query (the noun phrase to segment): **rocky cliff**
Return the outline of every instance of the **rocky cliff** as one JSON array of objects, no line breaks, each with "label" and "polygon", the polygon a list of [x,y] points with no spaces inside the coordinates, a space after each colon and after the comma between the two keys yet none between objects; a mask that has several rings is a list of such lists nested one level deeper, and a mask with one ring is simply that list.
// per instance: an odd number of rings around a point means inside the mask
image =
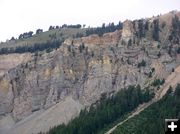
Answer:
[{"label": "rocky cliff", "polygon": [[[42,54],[41,52],[34,54],[27,53],[23,54],[17,54],[1,55],[0,58],[0,114],[0,132],[15,133],[23,132],[25,134],[36,133],[40,131],[46,131],[50,128],[61,123],[66,123],[78,114],[82,108],[87,107],[99,100],[102,95],[113,93],[129,85],[135,85],[139,84],[143,87],[147,86],[155,77],[163,78],[167,76],[176,66],[180,64],[180,60],[179,55],[176,50],[179,44],[170,42],[167,37],[171,34],[171,25],[169,23],[168,19],[172,20],[174,13],[171,13],[167,15],[159,17],[161,30],[160,34],[159,41],[154,41],[151,34],[154,23],[153,20],[158,18],[142,20],[143,25],[148,24],[148,29],[143,31],[145,35],[139,38],[139,21],[125,21],[123,25],[123,29],[111,33],[107,33],[100,37],[97,35],[91,35],[86,37],[71,39],[73,38],[66,39],[60,48],[49,53]],[[172,44],[172,54],[169,53],[168,45]],[[146,65],[140,66],[141,61],[145,61]],[[166,25],[162,28],[161,23],[166,21]],[[32,129],[26,130],[27,126]]]}]

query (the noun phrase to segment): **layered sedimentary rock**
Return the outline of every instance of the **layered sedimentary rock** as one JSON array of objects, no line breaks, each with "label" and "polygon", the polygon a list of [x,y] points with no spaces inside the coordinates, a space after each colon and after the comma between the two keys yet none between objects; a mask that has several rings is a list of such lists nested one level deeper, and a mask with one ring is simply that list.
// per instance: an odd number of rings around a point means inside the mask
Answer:
[{"label": "layered sedimentary rock", "polygon": [[[133,28],[133,22],[129,21],[125,21],[122,29],[111,33],[107,33],[100,37],[97,35],[91,35],[87,37],[66,39],[60,48],[49,53],[40,54],[31,54],[1,55],[0,67],[1,71],[0,82],[0,132],[14,133],[18,133],[22,131],[26,134],[36,133],[40,131],[46,131],[50,128],[61,123],[67,123],[72,118],[78,115],[78,114],[82,108],[87,107],[99,100],[102,95],[114,93],[121,89],[130,85],[135,85],[140,84],[142,88],[149,83],[149,81],[156,77],[162,78],[167,76],[179,63],[179,54],[171,55],[168,54],[168,50],[158,48],[158,42],[144,38],[140,39],[134,34],[137,30],[136,26]],[[143,59],[147,64],[144,66],[139,66]],[[135,40],[130,43],[128,43],[130,39]],[[164,37],[160,38],[160,40],[164,40]],[[47,124],[45,125],[39,126],[39,124]],[[125,44],[121,42],[125,40]],[[160,51],[162,55],[158,55]],[[31,128],[27,130],[27,126]],[[150,72],[153,75],[150,77]],[[153,67],[155,71],[152,72]],[[4,127],[9,125],[9,127]]]}]

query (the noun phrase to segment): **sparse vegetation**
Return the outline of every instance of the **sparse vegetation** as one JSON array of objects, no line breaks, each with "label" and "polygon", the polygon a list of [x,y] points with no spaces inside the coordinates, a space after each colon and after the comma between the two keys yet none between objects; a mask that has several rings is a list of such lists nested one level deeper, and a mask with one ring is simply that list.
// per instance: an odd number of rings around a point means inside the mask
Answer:
[{"label": "sparse vegetation", "polygon": [[165,81],[165,79],[159,80],[161,79],[155,79],[152,84],[152,86],[156,87],[157,86],[163,85]]},{"label": "sparse vegetation", "polygon": [[151,71],[154,72],[155,72],[155,68],[152,68]]},{"label": "sparse vegetation", "polygon": [[87,56],[88,52],[88,47],[85,47],[85,53]]},{"label": "sparse vegetation", "polygon": [[150,22],[146,21],[145,26],[145,30],[148,31],[149,29],[149,23]]},{"label": "sparse vegetation", "polygon": [[43,29],[37,29],[36,32],[36,34],[39,34],[43,32]]},{"label": "sparse vegetation", "polygon": [[94,51],[91,52],[91,57],[94,57]]},{"label": "sparse vegetation", "polygon": [[153,21],[153,27],[154,25],[152,33],[152,37],[155,41],[159,41],[159,20],[157,19]]},{"label": "sparse vegetation", "polygon": [[178,47],[176,51],[179,55],[180,53],[180,47]]},{"label": "sparse vegetation", "polygon": [[75,58],[75,55],[76,53],[74,49],[72,49],[73,58],[74,56]]},{"label": "sparse vegetation", "polygon": [[71,47],[72,46],[68,45],[68,51],[71,52]]},{"label": "sparse vegetation", "polygon": [[166,22],[162,22],[162,27],[163,29],[166,25]]},{"label": "sparse vegetation", "polygon": [[169,41],[170,41],[176,44],[180,44],[179,43],[180,38],[179,40],[180,34],[180,22],[179,18],[175,15],[175,16],[172,21],[172,29],[171,33],[169,37]]},{"label": "sparse vegetation", "polygon": [[79,44],[79,50],[81,54],[82,52],[85,48],[85,47],[83,42],[80,46]]},{"label": "sparse vegetation", "polygon": [[138,21],[138,31],[139,29],[138,34],[139,39],[140,38],[145,37],[145,28],[144,30],[145,27],[143,21],[145,20],[141,19],[139,20]]},{"label": "sparse vegetation", "polygon": [[128,56],[127,63],[128,64],[130,65],[131,64],[130,59]]},{"label": "sparse vegetation", "polygon": [[32,37],[33,33],[33,31],[28,31],[30,32],[26,32],[24,33],[19,35],[19,39],[22,39]]},{"label": "sparse vegetation", "polygon": [[154,72],[155,72],[155,68],[152,68],[148,75],[149,79],[150,78],[152,77]]},{"label": "sparse vegetation", "polygon": [[161,52],[159,51],[157,55],[159,59],[161,56]]},{"label": "sparse vegetation", "polygon": [[128,46],[132,46],[132,39],[129,39],[128,44]]},{"label": "sparse vegetation", "polygon": [[146,65],[146,61],[144,59],[139,63],[138,64],[138,68],[143,67],[147,66]]},{"label": "sparse vegetation", "polygon": [[152,72],[150,71],[148,75],[149,78],[153,77],[152,76]]}]

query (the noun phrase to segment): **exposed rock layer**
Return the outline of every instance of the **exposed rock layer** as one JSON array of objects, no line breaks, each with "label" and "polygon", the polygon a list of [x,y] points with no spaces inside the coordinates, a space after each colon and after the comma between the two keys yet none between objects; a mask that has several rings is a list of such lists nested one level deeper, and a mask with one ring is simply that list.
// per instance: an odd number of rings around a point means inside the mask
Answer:
[{"label": "exposed rock layer", "polygon": [[[158,44],[160,43],[147,38],[143,38],[139,39],[135,34],[138,30],[136,24],[133,28],[133,22],[129,21],[124,22],[123,30],[116,31],[112,33],[105,34],[101,37],[95,35],[74,39],[67,39],[59,49],[50,53],[34,55],[30,54],[0,55],[0,67],[1,71],[0,82],[0,114],[2,119],[0,121],[0,132],[4,132],[9,128],[3,126],[8,126],[3,124],[4,120],[9,126],[11,128],[7,133],[18,133],[22,131],[26,134],[29,134],[33,132],[46,131],[53,126],[62,123],[66,123],[72,118],[76,116],[83,107],[89,106],[99,100],[102,94],[113,93],[129,85],[135,85],[139,84],[143,87],[149,84],[156,77],[163,78],[169,75],[169,74],[180,62],[179,54],[169,55],[166,48],[158,48]],[[138,65],[143,60],[146,62],[146,66],[138,67]],[[168,45],[168,40],[160,36],[160,41],[166,42]],[[53,115],[57,113],[57,109],[61,111],[60,114],[57,114],[59,120]],[[33,129],[26,130],[26,126],[28,126]],[[36,120],[36,113],[40,117]],[[43,123],[46,122],[44,126],[38,126]],[[151,72],[153,67],[156,72]],[[129,43],[130,39],[135,41]],[[166,26],[169,30],[170,25]],[[165,33],[162,28],[162,34]],[[159,57],[158,55],[160,51],[161,55]],[[71,112],[68,114],[68,108]],[[85,47],[81,47],[83,43]],[[150,77],[150,72],[153,75]],[[178,44],[172,44],[175,46]],[[31,127],[35,125],[37,127]]]}]

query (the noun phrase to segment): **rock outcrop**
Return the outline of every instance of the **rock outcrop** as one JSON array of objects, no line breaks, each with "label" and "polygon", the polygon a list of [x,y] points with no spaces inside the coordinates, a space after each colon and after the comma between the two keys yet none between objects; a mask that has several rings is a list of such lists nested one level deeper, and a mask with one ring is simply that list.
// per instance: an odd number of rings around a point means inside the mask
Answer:
[{"label": "rock outcrop", "polygon": [[94,34],[87,37],[86,37],[71,39],[64,40],[66,41],[64,42],[66,45],[70,45],[72,44],[76,46],[82,45],[82,43],[85,44],[90,47],[96,45],[103,45],[118,44],[119,42],[119,40],[121,37],[122,32],[119,30],[116,31],[111,33],[107,33],[105,34],[101,37],[97,36],[99,35]]},{"label": "rock outcrop", "polygon": [[[1,71],[0,82],[0,132],[17,134],[22,131],[25,134],[37,133],[39,131],[46,131],[50,128],[61,123],[67,123],[72,118],[77,116],[81,109],[97,102],[101,97],[104,94],[114,93],[121,89],[130,85],[135,85],[140,84],[142,88],[147,85],[149,81],[156,77],[162,78],[167,76],[180,62],[179,54],[169,55],[167,48],[158,48],[158,42],[153,41],[152,39],[144,38],[139,39],[135,33],[138,31],[136,27],[133,27],[133,22],[129,21],[124,21],[123,30],[118,30],[114,32],[105,34],[101,38],[97,35],[93,35],[86,37],[72,39],[72,38],[65,40],[63,44],[56,50],[49,53],[41,54],[20,54],[12,55],[12,54],[0,56],[0,67]],[[146,63],[146,65],[141,67],[139,64],[143,59]],[[10,127],[4,127],[3,123],[4,119]],[[60,116],[58,121],[57,119],[53,114]],[[46,122],[45,126],[38,126],[42,123]],[[32,129],[26,130],[26,126]],[[58,115],[57,109],[61,111]],[[122,45],[122,41],[127,42]],[[68,108],[71,112],[68,114]],[[132,42],[128,43],[131,38]],[[158,55],[160,51],[162,55]],[[155,71],[152,72],[153,67]],[[38,127],[31,127],[37,125]],[[39,118],[36,119],[38,114]],[[65,105],[69,105],[66,108]]]}]

